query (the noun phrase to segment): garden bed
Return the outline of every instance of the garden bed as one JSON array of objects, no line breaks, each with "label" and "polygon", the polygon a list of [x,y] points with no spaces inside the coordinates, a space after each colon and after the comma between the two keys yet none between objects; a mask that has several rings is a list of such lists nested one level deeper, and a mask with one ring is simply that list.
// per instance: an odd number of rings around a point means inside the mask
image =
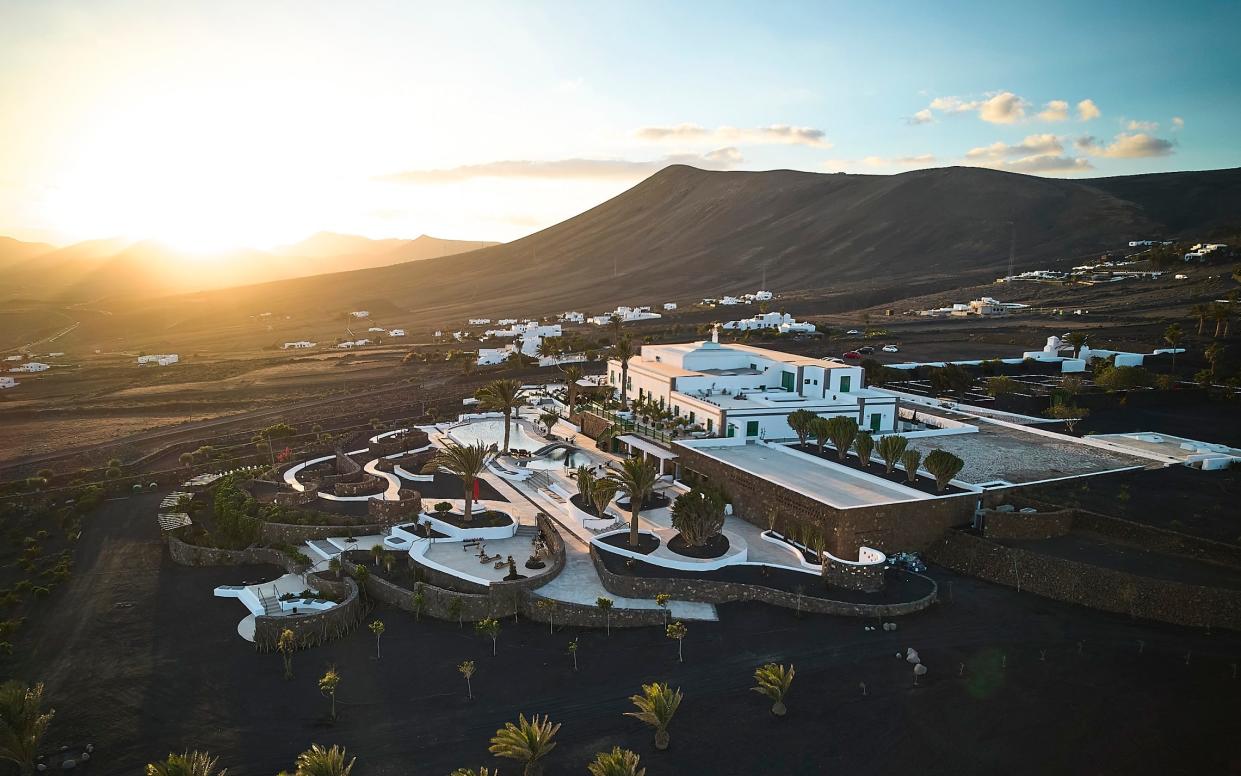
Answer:
[{"label": "garden bed", "polygon": [[669,550],[681,556],[699,559],[713,559],[723,557],[731,547],[729,541],[722,533],[712,537],[703,545],[695,547],[690,545],[679,534],[669,541],[667,545]]},{"label": "garden bed", "polygon": [[629,544],[629,531],[624,531],[597,538],[599,542],[617,548],[648,555],[659,547],[661,542],[657,536],[647,533],[639,533],[639,545],[635,548]]},{"label": "garden bed", "polygon": [[[671,504],[671,498],[662,492],[653,492],[646,497],[643,502],[640,511],[655,509],[666,507]],[[617,507],[628,512],[631,508],[631,502],[627,495],[616,501]]]},{"label": "garden bed", "polygon": [[570,500],[573,506],[593,518],[599,519],[600,515],[594,505],[585,499],[579,493],[571,496]]},{"label": "garden bed", "polygon": [[427,515],[448,524],[464,530],[483,528],[508,526],[514,523],[515,519],[507,513],[496,510],[483,510],[473,512],[469,520],[465,520],[464,514],[453,511],[447,512],[428,512]]},{"label": "garden bed", "polygon": [[931,495],[951,495],[972,492],[966,489],[950,484],[941,492],[937,488],[934,478],[919,474],[915,483],[909,481],[902,464],[898,464],[890,475],[886,470],[886,463],[871,461],[864,465],[859,461],[855,453],[850,451],[844,461],[840,461],[834,448],[826,446],[821,454],[816,444],[809,442],[804,445],[797,443],[789,445],[791,448],[860,472]]},{"label": "garden bed", "polygon": [[[431,480],[406,481],[402,478],[405,487],[411,487],[420,493],[425,502],[447,499],[461,499],[464,495],[464,488],[460,476],[436,470]],[[508,502],[506,498],[490,484],[482,479],[478,479],[478,496],[476,500],[484,500]],[[416,471],[411,474],[420,474]]]}]

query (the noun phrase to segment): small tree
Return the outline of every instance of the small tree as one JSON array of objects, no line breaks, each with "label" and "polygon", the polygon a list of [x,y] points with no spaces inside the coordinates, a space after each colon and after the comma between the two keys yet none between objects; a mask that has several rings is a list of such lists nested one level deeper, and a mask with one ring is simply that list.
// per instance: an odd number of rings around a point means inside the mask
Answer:
[{"label": "small tree", "polygon": [[703,547],[723,530],[725,519],[725,498],[717,489],[711,488],[698,489],[696,488],[677,497],[672,506],[672,527],[678,531],[682,539],[691,547]]},{"label": "small tree", "polygon": [[540,414],[539,419],[540,423],[544,426],[546,433],[550,434],[552,428],[560,418],[559,414],[549,411],[547,411]]},{"label": "small tree", "polygon": [[1174,374],[1176,370],[1176,358],[1178,346],[1184,335],[1181,326],[1177,323],[1173,323],[1164,330],[1163,338],[1172,350],[1172,360],[1171,369]]},{"label": "small tree", "polygon": [[296,650],[296,640],[294,632],[290,629],[285,628],[281,633],[277,641],[276,648],[283,658],[284,670],[284,678],[287,680],[293,679],[292,662],[293,655]]},{"label": "small tree", "polygon": [[300,754],[295,762],[296,768],[294,776],[350,776],[357,758],[349,758],[345,749],[336,745],[326,748],[318,744],[312,744],[311,748]]},{"label": "small tree", "polygon": [[637,754],[629,750],[622,749],[617,745],[608,753],[598,753],[594,761],[587,765],[589,773],[593,776],[644,776],[647,771],[639,766],[640,759]]},{"label": "small tree", "polygon": [[669,612],[671,597],[669,593],[658,593],[655,597],[656,604],[663,610],[665,627],[668,625],[667,620]]},{"label": "small tree", "polygon": [[185,452],[180,455],[178,459],[181,465],[188,467],[194,463],[194,457],[193,453]]},{"label": "small tree", "polygon": [[517,724],[509,722],[493,736],[489,750],[493,755],[522,762],[524,776],[536,776],[542,772],[540,760],[548,755],[558,744],[552,740],[560,728],[560,723],[552,723],[546,716],[541,719],[535,714],[528,722],[524,715],[519,715],[519,720]]},{"label": "small tree", "polygon": [[[425,586],[421,581],[415,584],[415,589],[411,595],[411,607],[415,615],[416,622],[420,622],[421,616],[426,606]],[[456,601],[459,608],[460,606],[460,600],[454,597],[452,600]]]},{"label": "small tree", "polygon": [[476,633],[491,639],[493,647],[493,656],[496,656],[496,645],[500,631],[500,624],[498,620],[494,618],[486,618],[475,623],[475,627]]},{"label": "small tree", "polygon": [[43,737],[54,715],[54,710],[44,710],[44,687],[41,683],[28,686],[16,680],[9,680],[0,685],[0,762],[13,763],[24,775],[33,771]]},{"label": "small tree", "polygon": [[610,636],[610,613],[613,607],[614,603],[612,599],[605,597],[598,597],[596,603],[597,607],[605,614],[605,624],[606,634]]},{"label": "small tree", "polygon": [[905,471],[907,479],[909,483],[915,483],[917,480],[919,465],[921,461],[921,453],[916,449],[906,449],[902,455],[902,464]]},{"label": "small tree", "polygon": [[961,471],[965,462],[957,456],[937,448],[928,454],[925,461],[925,468],[935,477],[938,492],[943,492],[947,487],[951,479]]},{"label": "small tree", "polygon": [[369,628],[376,638],[376,660],[380,659],[380,639],[385,629],[385,625],[382,621],[377,619],[370,623]]},{"label": "small tree", "polygon": [[467,698],[472,700],[472,686],[471,679],[475,672],[476,668],[474,661],[470,660],[466,660],[459,664],[457,668],[459,672],[465,679],[467,683]]},{"label": "small tree", "polygon": [[790,427],[798,437],[799,442],[802,446],[806,445],[808,438],[812,431],[814,421],[818,416],[813,412],[804,409],[800,409],[789,414],[787,421]]},{"label": "small tree", "polygon": [[887,435],[880,438],[877,444],[877,449],[885,464],[887,474],[892,475],[898,462],[900,462],[908,444],[908,439],[900,435]]},{"label": "small tree", "polygon": [[840,461],[845,461],[850,447],[858,432],[858,426],[856,421],[848,417],[837,415],[827,420],[828,434],[837,451],[837,456]]},{"label": "small tree", "polygon": [[[196,751],[187,751],[182,754],[169,754],[166,759],[157,763],[148,763],[145,770],[146,776],[226,776],[227,770],[217,768],[218,759],[206,752]],[[32,765],[28,770],[34,770]],[[28,771],[23,768],[23,773]]]},{"label": "small tree", "polygon": [[573,666],[575,673],[578,669],[577,653],[579,648],[577,639],[573,639],[568,644],[568,651],[572,658]]},{"label": "small tree", "polygon": [[677,640],[678,646],[678,656],[679,662],[683,662],[683,640],[687,634],[688,630],[682,621],[676,621],[666,626],[666,634],[668,638]]},{"label": "small tree", "polygon": [[380,560],[384,553],[384,548],[382,544],[376,544],[371,547],[371,552],[373,559],[373,565],[377,568],[379,564]]},{"label": "small tree", "polygon": [[660,750],[667,749],[669,742],[668,727],[683,698],[682,692],[678,689],[674,691],[665,683],[643,684],[641,694],[631,696],[630,700],[639,711],[633,712],[625,712],[625,716],[631,716],[655,728],[655,747]]},{"label": "small tree", "polygon": [[319,680],[318,685],[320,692],[329,697],[331,701],[331,717],[334,722],[337,718],[336,709],[336,694],[341,678],[334,665],[330,666]]},{"label": "small tree", "polygon": [[827,418],[816,416],[809,424],[809,432],[815,439],[817,451],[821,456],[824,452],[825,446],[831,435],[831,427]]},{"label": "small tree", "polygon": [[596,511],[596,515],[601,518],[605,518],[607,507],[620,489],[620,483],[615,479],[608,477],[593,480],[590,499]]},{"label": "small tree", "polygon": [[463,626],[463,602],[459,597],[453,596],[448,601],[446,608],[448,615],[452,618],[457,619],[459,628]]},{"label": "small tree", "polygon": [[987,379],[985,386],[986,392],[993,397],[998,397],[1011,395],[1017,392],[1019,385],[1016,380],[1006,376],[998,376]]},{"label": "small tree", "polygon": [[791,665],[787,667],[773,663],[768,663],[755,670],[754,677],[757,684],[751,689],[771,699],[773,703],[771,710],[775,716],[784,716],[787,710],[784,703],[784,699],[795,676],[795,668]]},{"label": "small tree", "polygon": [[[1070,434],[1075,433],[1076,424],[1089,415],[1088,408],[1070,405],[1062,401],[1053,404],[1043,413],[1046,417],[1063,421],[1067,430]],[[929,456],[928,458],[928,471],[929,469]]]},{"label": "small tree", "polygon": [[870,432],[864,431],[859,431],[853,443],[854,450],[858,458],[859,463],[863,468],[867,467],[874,449],[874,439]]}]

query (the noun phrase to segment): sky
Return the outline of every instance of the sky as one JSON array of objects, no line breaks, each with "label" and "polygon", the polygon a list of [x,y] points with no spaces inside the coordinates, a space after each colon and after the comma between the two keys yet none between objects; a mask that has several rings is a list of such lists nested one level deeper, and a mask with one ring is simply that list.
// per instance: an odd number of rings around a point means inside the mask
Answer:
[{"label": "sky", "polygon": [[369,236],[511,240],[585,211],[673,162],[726,171],[776,169],[877,174],[962,164],[1040,175],[1074,178],[1241,166],[1241,54],[1226,35],[1241,26],[1241,2],[883,2],[460,2],[84,0],[0,0],[0,234],[60,244],[109,236],[161,239],[183,248],[273,247],[325,230]]}]

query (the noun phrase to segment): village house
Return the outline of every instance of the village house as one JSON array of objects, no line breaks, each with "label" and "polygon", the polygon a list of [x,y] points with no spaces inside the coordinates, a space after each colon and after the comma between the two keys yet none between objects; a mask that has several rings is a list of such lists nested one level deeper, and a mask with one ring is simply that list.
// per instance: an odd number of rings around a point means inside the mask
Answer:
[{"label": "village house", "polygon": [[370,314],[368,310],[360,310],[358,311],[354,311],[350,313],[352,317],[360,319],[364,319],[369,318]]},{"label": "village house", "polygon": [[154,364],[160,366],[165,366],[177,363],[179,362],[179,354],[148,354],[137,357],[137,363],[140,365],[149,365]]},{"label": "village house", "polygon": [[19,384],[16,379],[8,376],[0,376],[0,390],[17,387]]},{"label": "village house", "polygon": [[313,348],[318,343],[303,340],[301,341],[287,342],[283,344],[283,349],[302,349]]},{"label": "village house", "polygon": [[790,315],[786,313],[769,312],[745,319],[730,321],[723,324],[722,329],[743,331],[769,329],[778,331],[782,333],[812,333],[816,331],[816,327],[812,324],[805,322],[798,322]]}]

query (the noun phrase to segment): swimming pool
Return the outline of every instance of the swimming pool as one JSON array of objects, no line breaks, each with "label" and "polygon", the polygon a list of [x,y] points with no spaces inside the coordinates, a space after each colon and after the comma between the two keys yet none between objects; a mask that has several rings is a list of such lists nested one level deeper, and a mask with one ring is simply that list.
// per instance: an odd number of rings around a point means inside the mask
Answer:
[{"label": "swimming pool", "polygon": [[[503,445],[504,421],[500,419],[483,419],[470,422],[451,428],[447,434],[459,443],[470,445],[480,442],[487,444],[495,444],[498,449]],[[533,438],[516,420],[510,423],[510,449],[533,451],[543,447],[546,442]]]}]

